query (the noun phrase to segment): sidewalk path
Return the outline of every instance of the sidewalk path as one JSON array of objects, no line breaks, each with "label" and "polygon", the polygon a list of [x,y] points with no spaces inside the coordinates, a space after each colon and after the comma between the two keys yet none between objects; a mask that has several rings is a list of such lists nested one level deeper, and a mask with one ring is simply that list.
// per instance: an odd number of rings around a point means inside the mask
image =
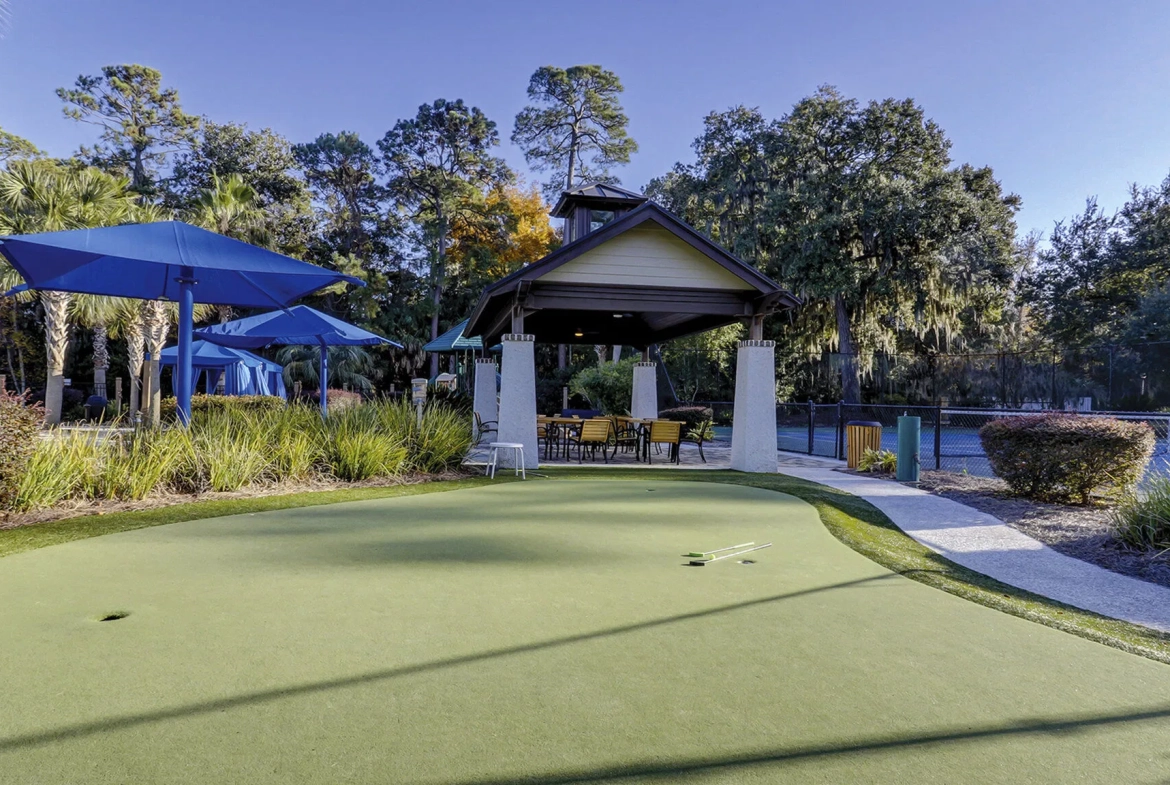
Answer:
[{"label": "sidewalk path", "polygon": [[825,485],[859,496],[878,508],[909,536],[954,562],[1006,583],[1086,610],[1170,633],[1170,588],[1122,575],[1062,554],[1015,529],[991,515],[951,500],[888,480],[873,479],[833,470],[843,462],[821,461],[822,467],[809,467],[810,459],[801,455],[801,466],[780,458],[780,472]]}]

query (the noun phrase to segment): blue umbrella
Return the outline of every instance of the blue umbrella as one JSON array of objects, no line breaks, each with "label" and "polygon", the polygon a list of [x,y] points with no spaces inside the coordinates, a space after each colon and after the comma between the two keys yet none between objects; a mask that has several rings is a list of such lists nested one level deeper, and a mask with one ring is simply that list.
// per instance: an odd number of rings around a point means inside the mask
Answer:
[{"label": "blue umbrella", "polygon": [[171,300],[179,302],[179,357],[176,376],[176,399],[181,421],[189,422],[191,390],[193,386],[191,352],[194,302],[249,307],[285,306],[303,296],[340,281],[363,285],[363,281],[180,222],[160,222],[37,234],[0,237],[0,250],[31,288],[155,300]]},{"label": "blue umbrella", "polygon": [[273,345],[320,345],[320,405],[323,416],[327,411],[327,347],[334,345],[372,345],[387,344],[402,349],[400,344],[305,306],[299,305],[287,309],[258,315],[197,330],[194,334],[202,339],[219,345],[243,349],[261,348]]}]

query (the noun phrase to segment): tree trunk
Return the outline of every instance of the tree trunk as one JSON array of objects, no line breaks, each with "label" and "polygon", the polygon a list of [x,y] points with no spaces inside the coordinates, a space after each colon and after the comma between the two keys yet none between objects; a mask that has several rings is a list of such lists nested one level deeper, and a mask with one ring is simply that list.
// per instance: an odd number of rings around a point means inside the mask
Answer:
[{"label": "tree trunk", "polygon": [[579,142],[579,138],[575,129],[570,143],[566,182],[566,190],[571,190],[574,184]]},{"label": "tree trunk", "polygon": [[[440,211],[437,217],[439,224],[437,261],[433,275],[433,287],[432,294],[433,312],[431,320],[431,341],[435,340],[439,335],[440,308],[445,271],[446,233],[445,219]],[[430,375],[433,379],[439,372],[439,357],[437,353],[431,353],[431,364]]]},{"label": "tree trunk", "polygon": [[146,347],[152,357],[150,361],[151,381],[150,400],[143,402],[148,411],[148,421],[153,424],[158,424],[160,417],[161,393],[160,387],[161,367],[158,361],[160,352],[164,348],[169,326],[169,316],[165,302],[157,301],[147,301],[144,305],[144,314]]},{"label": "tree trunk", "polygon": [[94,394],[108,399],[108,392],[106,388],[106,377],[109,364],[108,341],[108,328],[104,325],[98,325],[93,328],[93,354],[94,376]]},{"label": "tree trunk", "polygon": [[842,398],[845,403],[860,403],[860,376],[855,347],[852,340],[851,327],[847,308],[842,296],[838,294],[835,300],[835,307],[838,332],[838,350],[841,356],[842,392]]},{"label": "tree trunk", "polygon": [[129,395],[129,410],[131,417],[139,411],[140,405],[141,380],[145,345],[144,329],[141,314],[125,327],[130,382]]},{"label": "tree trunk", "polygon": [[558,344],[558,369],[563,370],[567,367],[567,348],[565,344]]},{"label": "tree trunk", "polygon": [[47,378],[45,394],[46,424],[54,425],[60,423],[62,416],[63,390],[63,370],[68,344],[68,335],[67,314],[70,297],[68,293],[52,291],[40,291],[40,297],[44,312],[45,321],[47,359]]},{"label": "tree trunk", "polygon": [[599,367],[604,366],[607,358],[608,345],[594,345],[594,350],[597,356]]}]

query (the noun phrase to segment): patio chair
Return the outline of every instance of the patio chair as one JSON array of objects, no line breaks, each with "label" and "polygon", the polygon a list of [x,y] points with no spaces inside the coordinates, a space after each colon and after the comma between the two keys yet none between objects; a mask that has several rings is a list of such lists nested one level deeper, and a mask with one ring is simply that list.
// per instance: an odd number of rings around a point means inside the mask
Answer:
[{"label": "patio chair", "polygon": [[490,433],[498,433],[498,421],[483,421],[479,412],[474,412],[475,425],[476,429],[475,440],[476,445],[480,444],[485,436]]},{"label": "patio chair", "polygon": [[584,420],[578,433],[567,435],[568,445],[577,445],[579,463],[583,463],[583,453],[586,448],[591,449],[591,459],[595,461],[597,448],[601,447],[604,461],[608,464],[608,451],[612,438],[612,422],[606,418]]},{"label": "patio chair", "polygon": [[641,439],[637,429],[629,422],[623,422],[613,415],[611,419],[613,427],[614,437],[614,455],[620,450],[628,451],[639,452]]},{"label": "patio chair", "polygon": [[682,436],[682,441],[686,443],[692,443],[697,445],[702,462],[706,463],[703,447],[704,443],[712,440],[713,432],[713,420],[707,419],[702,422],[695,428],[690,430]]},{"label": "patio chair", "polygon": [[560,436],[561,432],[558,426],[545,417],[538,416],[537,421],[537,436],[538,444],[543,441],[545,449],[545,459],[550,460],[555,450],[559,451]]},{"label": "patio chair", "polygon": [[[680,463],[679,448],[682,422],[667,420],[655,420],[651,422],[648,445],[669,445],[669,459],[675,463]],[[647,462],[652,464],[652,454],[648,448],[647,453]]]}]

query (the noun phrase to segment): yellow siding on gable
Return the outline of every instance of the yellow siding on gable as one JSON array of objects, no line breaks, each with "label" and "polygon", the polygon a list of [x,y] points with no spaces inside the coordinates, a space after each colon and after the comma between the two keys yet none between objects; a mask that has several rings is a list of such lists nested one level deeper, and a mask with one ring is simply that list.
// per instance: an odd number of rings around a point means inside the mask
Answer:
[{"label": "yellow siding on gable", "polygon": [[655,226],[640,226],[625,232],[542,276],[540,280],[549,282],[616,285],[651,286],[704,289],[749,290],[753,287],[665,229]]}]

